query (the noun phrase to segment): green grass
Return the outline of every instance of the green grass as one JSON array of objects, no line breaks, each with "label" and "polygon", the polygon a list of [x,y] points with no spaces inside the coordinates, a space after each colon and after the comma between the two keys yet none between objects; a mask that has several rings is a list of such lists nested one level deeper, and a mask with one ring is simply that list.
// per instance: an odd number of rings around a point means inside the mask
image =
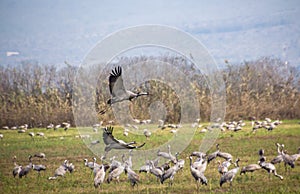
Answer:
[{"label": "green grass", "polygon": [[[32,140],[28,133],[22,134],[17,133],[17,131],[5,130],[0,131],[5,136],[0,142],[0,193],[96,193],[100,192],[107,193],[187,193],[197,193],[195,181],[190,173],[187,157],[192,151],[198,150],[203,138],[205,134],[199,133],[197,130],[193,139],[189,145],[179,157],[186,160],[186,167],[175,175],[173,187],[168,185],[168,181],[161,186],[152,175],[140,174],[140,183],[138,187],[132,188],[127,180],[127,176],[123,173],[120,178],[120,183],[113,182],[109,184],[106,183],[96,190],[93,185],[93,178],[90,170],[83,166],[83,158],[91,159],[94,155],[93,153],[80,138],[75,137],[79,135],[78,130],[73,128],[66,132],[61,129],[57,131],[41,129],[29,129],[29,131],[38,132],[44,132],[47,138],[37,137]],[[253,163],[257,163],[258,159],[257,151],[261,148],[265,149],[265,153],[268,161],[277,155],[275,144],[277,142],[285,144],[285,148],[292,154],[295,153],[300,145],[300,126],[297,121],[286,121],[271,132],[262,129],[253,134],[251,131],[249,123],[239,132],[221,132],[215,143],[219,143],[222,151],[231,153],[235,157],[241,158],[240,167]],[[208,179],[208,185],[200,187],[199,193],[214,193],[218,192],[227,193],[300,193],[300,161],[297,160],[295,168],[286,173],[283,164],[276,165],[278,174],[284,176],[284,181],[272,176],[269,181],[267,172],[263,170],[255,172],[252,180],[250,174],[235,177],[232,189],[227,182],[223,187],[219,187],[219,182],[220,176],[217,171],[217,161],[212,161],[206,170],[205,175]],[[47,165],[47,170],[39,175],[32,170],[26,178],[13,178],[12,173],[13,166],[12,157],[16,155],[18,164],[24,165],[28,164],[28,155],[33,153],[43,152],[47,155],[47,160],[33,159],[33,163]],[[144,136],[140,136],[136,134],[130,134],[127,138],[122,135],[123,131],[120,127],[116,127],[114,133],[116,137],[128,141],[135,140],[140,143],[147,142],[143,149],[147,149],[161,145],[167,142],[172,136],[168,129],[163,131],[159,130],[154,133],[148,141]],[[50,181],[46,179],[53,175],[54,171],[66,158],[75,165],[76,170],[73,174],[67,173],[65,177]],[[90,132],[93,135],[91,140],[85,140],[88,142],[96,138],[100,139],[101,135]],[[209,153],[214,151],[215,147],[212,147]],[[183,129],[188,127],[191,125],[184,125]],[[148,126],[151,130],[156,126]]]}]

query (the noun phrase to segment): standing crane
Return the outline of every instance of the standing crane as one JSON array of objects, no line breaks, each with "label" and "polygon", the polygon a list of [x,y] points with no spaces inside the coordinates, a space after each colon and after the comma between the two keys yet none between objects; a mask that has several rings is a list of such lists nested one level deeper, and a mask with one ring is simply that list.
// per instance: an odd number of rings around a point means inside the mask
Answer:
[{"label": "standing crane", "polygon": [[138,184],[139,180],[139,175],[135,173],[127,163],[125,165],[125,169],[127,173],[128,177],[128,179],[130,182],[132,187],[133,187]]},{"label": "standing crane", "polygon": [[221,176],[220,182],[220,186],[221,188],[223,184],[227,182],[230,182],[230,187],[232,186],[232,182],[234,178],[238,172],[239,171],[239,167],[238,163],[240,160],[238,157],[235,162],[235,164],[236,168],[234,168],[225,173]]},{"label": "standing crane", "polygon": [[201,172],[195,168],[194,167],[192,160],[192,156],[189,156],[190,162],[190,170],[192,175],[196,181],[197,185],[197,191],[199,188],[199,184],[201,181],[202,186],[203,184],[207,185],[207,179],[202,172]]},{"label": "standing crane", "polygon": [[281,147],[282,147],[281,152],[282,157],[284,162],[286,172],[287,170],[287,166],[291,166],[289,167],[293,168],[295,167],[295,162],[293,158],[294,157],[292,157],[284,152],[283,150],[284,146],[284,144],[282,144]]},{"label": "standing crane", "polygon": [[94,179],[94,187],[96,188],[100,186],[104,181],[106,172],[109,167],[108,165],[102,165],[104,164],[100,165],[96,172]]},{"label": "standing crane", "polygon": [[283,156],[282,156],[280,148],[282,146],[278,143],[276,143],[278,155],[273,159],[271,161],[272,164],[275,164],[283,162]]},{"label": "standing crane", "polygon": [[15,178],[18,174],[19,176],[20,171],[22,170],[22,166],[17,164],[16,161],[16,156],[14,156],[13,159],[14,164],[13,175]]},{"label": "standing crane", "polygon": [[119,176],[124,172],[125,168],[125,164],[122,164],[109,173],[107,180],[108,183],[110,183],[115,177],[119,183]]},{"label": "standing crane", "polygon": [[170,180],[169,184],[172,185],[173,183],[174,176],[180,168],[179,164],[177,162],[176,164],[163,173],[162,177],[161,175],[161,179],[160,181],[162,185],[164,181],[168,179],[170,179]]},{"label": "standing crane", "polygon": [[111,105],[115,103],[124,101],[128,100],[131,101],[134,99],[144,95],[150,95],[146,92],[138,92],[136,93],[125,89],[122,76],[122,68],[119,66],[118,66],[110,73],[109,80],[109,86],[110,94],[113,96],[107,102],[108,107],[98,113],[103,114],[111,107]]},{"label": "standing crane", "polygon": [[261,157],[260,158],[259,162],[258,162],[261,167],[267,171],[268,171],[269,175],[269,179],[270,178],[270,174],[272,173],[277,177],[279,177],[282,181],[283,179],[283,177],[282,176],[277,174],[275,166],[273,164],[269,163],[266,162],[266,157],[263,156]]},{"label": "standing crane", "polygon": [[31,160],[32,156],[30,154],[29,156],[29,161],[30,163],[26,166],[24,168],[22,167],[21,171],[19,173],[19,178],[23,178],[22,177],[27,175],[30,171],[32,168],[32,161]]},{"label": "standing crane", "polygon": [[253,176],[253,172],[257,170],[261,169],[261,166],[257,164],[250,164],[246,166],[241,169],[240,175],[245,174],[247,173],[245,172],[250,172],[251,174],[251,179]]}]

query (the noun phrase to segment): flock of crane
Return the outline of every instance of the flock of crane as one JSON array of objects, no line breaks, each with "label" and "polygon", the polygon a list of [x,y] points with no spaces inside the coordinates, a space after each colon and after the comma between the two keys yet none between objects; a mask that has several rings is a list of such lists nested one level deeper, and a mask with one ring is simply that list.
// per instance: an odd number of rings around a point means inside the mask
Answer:
[{"label": "flock of crane", "polygon": [[[157,158],[145,161],[144,165],[140,166],[138,173],[133,170],[132,157],[132,148],[129,153],[127,158],[124,153],[120,161],[116,160],[115,156],[106,161],[104,156],[100,157],[101,163],[98,164],[95,157],[89,162],[87,158],[83,159],[83,165],[90,169],[94,177],[93,182],[94,187],[96,188],[107,182],[108,184],[114,180],[118,181],[119,183],[121,174],[126,174],[131,186],[138,185],[141,181],[139,173],[144,173],[150,174],[157,178],[158,184],[162,184],[169,179],[169,185],[172,185],[177,172],[185,168],[185,159],[178,159],[179,153],[172,154],[170,145],[168,145],[168,152],[157,151]],[[280,163],[284,163],[285,169],[287,171],[295,167],[295,162],[300,158],[300,146],[297,153],[290,155],[284,150],[284,144],[276,143],[278,155],[269,162],[268,163],[263,149],[258,150],[258,163],[245,166],[240,169],[239,164],[240,159],[236,158],[234,161],[232,154],[226,152],[222,152],[219,144],[216,144],[216,151],[209,154],[197,151],[192,152],[186,159],[189,159],[189,166],[191,175],[195,180],[197,185],[197,189],[199,189],[199,184],[206,185],[208,184],[208,180],[205,175],[206,170],[210,163],[217,158],[224,160],[222,161],[218,160],[218,167],[216,170],[220,175],[220,188],[224,183],[229,182],[231,187],[234,179],[238,174],[239,171],[241,175],[251,171],[251,178],[253,172],[263,169],[269,173],[269,179],[271,174],[283,180],[283,176],[277,173],[275,165]],[[16,157],[13,158],[14,166],[12,173],[14,177],[18,176],[20,178],[26,176],[32,169],[39,173],[46,170],[46,166],[41,164],[32,164],[32,158],[41,158],[47,161],[45,153],[38,153],[31,156],[29,156],[29,164],[25,166],[18,165],[16,161]],[[50,180],[54,180],[61,176],[62,178],[67,172],[72,173],[75,171],[75,165],[67,160],[63,160],[65,161],[54,171],[54,175],[48,178]],[[159,160],[162,159],[166,162],[159,165]],[[233,168],[229,168],[233,165]]]}]

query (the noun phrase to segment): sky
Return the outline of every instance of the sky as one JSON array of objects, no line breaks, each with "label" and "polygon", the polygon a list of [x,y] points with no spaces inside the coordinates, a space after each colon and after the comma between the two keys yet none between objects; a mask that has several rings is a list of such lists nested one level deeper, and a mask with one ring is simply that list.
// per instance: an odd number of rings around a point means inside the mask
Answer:
[{"label": "sky", "polygon": [[151,24],[167,25],[185,31],[198,39],[207,49],[219,64],[223,64],[225,59],[233,63],[239,63],[245,60],[254,60],[264,56],[276,57],[288,62],[293,65],[300,66],[300,19],[300,1],[294,0],[235,1],[200,0],[158,0],[148,1],[130,0],[124,1],[102,0],[0,0],[0,64],[18,64],[23,61],[32,60],[44,64],[63,64],[65,60],[72,64],[80,64],[89,51],[100,41],[110,34],[124,28],[140,25]]}]

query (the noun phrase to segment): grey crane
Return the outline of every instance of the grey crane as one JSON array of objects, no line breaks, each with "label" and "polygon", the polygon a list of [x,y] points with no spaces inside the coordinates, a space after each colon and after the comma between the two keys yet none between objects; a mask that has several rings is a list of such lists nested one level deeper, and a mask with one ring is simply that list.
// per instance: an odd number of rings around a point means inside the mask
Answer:
[{"label": "grey crane", "polygon": [[266,157],[262,156],[258,162],[261,167],[266,170],[269,174],[269,178],[270,178],[270,174],[272,173],[277,177],[279,177],[282,181],[283,179],[283,177],[282,176],[277,174],[275,166],[273,164],[269,163],[266,162]]},{"label": "grey crane", "polygon": [[[125,158],[125,156],[123,153],[122,159],[123,161],[126,165],[127,166],[131,168],[132,168],[132,150],[129,150],[129,156],[127,160],[123,159]],[[126,168],[125,169],[125,173],[127,173]]]},{"label": "grey crane", "polygon": [[161,183],[162,184],[163,184],[165,180],[170,179],[170,180],[169,184],[172,185],[173,183],[174,176],[180,168],[179,164],[177,162],[175,165],[171,167],[166,171],[165,171],[161,177],[160,181]]},{"label": "grey crane", "polygon": [[115,103],[120,102],[127,100],[131,101],[134,99],[144,95],[149,95],[149,93],[145,92],[138,92],[136,93],[125,89],[123,82],[122,73],[122,68],[119,66],[118,66],[110,73],[109,80],[109,86],[110,94],[113,96],[107,102],[108,107],[98,113],[103,114],[111,107],[111,105]]},{"label": "grey crane", "polygon": [[[94,168],[94,162],[88,162],[88,159],[84,159],[84,165],[89,168],[92,169]],[[93,157],[93,159],[94,159],[94,158]]]},{"label": "grey crane", "polygon": [[227,165],[222,165],[224,164],[219,161],[218,162],[218,172],[223,175],[224,174],[227,172],[228,172],[228,168]]},{"label": "grey crane", "polygon": [[272,164],[275,164],[283,162],[283,156],[282,156],[280,148],[282,146],[278,143],[274,144],[278,147],[277,148],[278,155],[273,159],[271,161]]},{"label": "grey crane", "polygon": [[119,166],[109,173],[107,180],[108,183],[110,183],[115,177],[119,183],[119,176],[124,172],[125,168],[125,164],[123,164]]},{"label": "grey crane", "polygon": [[157,178],[161,179],[162,176],[164,172],[163,169],[156,167],[155,166],[153,161],[150,161],[151,166],[150,167],[150,173],[157,177]]},{"label": "grey crane", "polygon": [[[96,161],[97,161],[96,157],[93,157],[93,166],[92,166],[89,168],[93,171],[92,172],[94,175],[95,176],[101,166],[102,165],[97,164]],[[104,158],[101,158],[101,162],[102,160]]]},{"label": "grey crane", "polygon": [[230,187],[232,186],[232,182],[234,178],[238,172],[239,171],[239,167],[238,163],[240,160],[238,157],[235,162],[235,166],[237,167],[230,170],[221,176],[220,182],[220,186],[221,188],[223,184],[227,182],[230,182]]},{"label": "grey crane", "polygon": [[68,163],[67,166],[67,170],[71,173],[73,173],[75,170],[75,165],[72,163]]},{"label": "grey crane", "polygon": [[152,133],[150,133],[152,132],[147,129],[144,129],[144,134],[147,140],[149,139]]},{"label": "grey crane", "polygon": [[158,156],[162,157],[166,159],[170,159],[170,155],[166,152],[163,152],[159,150],[157,152],[157,156]]},{"label": "grey crane", "polygon": [[121,162],[120,162],[116,160],[115,161],[116,156],[113,156],[110,160],[110,169],[109,174],[111,172],[118,167],[121,166]]},{"label": "grey crane", "polygon": [[13,159],[14,164],[13,175],[15,178],[18,174],[19,176],[20,171],[22,170],[22,166],[17,164],[16,161],[16,156],[14,156]]},{"label": "grey crane", "polygon": [[18,174],[19,176],[20,171],[21,173],[22,168],[23,167],[18,165],[14,167],[13,171],[13,175],[15,178]]},{"label": "grey crane", "polygon": [[104,164],[100,165],[96,172],[94,179],[94,187],[96,188],[100,186],[104,181],[107,169],[109,168],[109,165],[102,165]]},{"label": "grey crane", "polygon": [[204,173],[207,167],[208,161],[204,158],[206,157],[199,157],[201,158],[197,158],[197,160],[193,163],[193,167],[202,173]]},{"label": "grey crane", "polygon": [[132,187],[133,187],[138,184],[139,180],[139,175],[135,173],[127,163],[125,165],[125,169],[127,173],[128,179],[130,182]]},{"label": "grey crane", "polygon": [[183,159],[178,159],[179,152],[178,154],[178,151],[175,155],[176,159],[176,164],[178,164],[179,168],[179,169],[183,169],[185,164],[185,160]]},{"label": "grey crane", "polygon": [[253,176],[253,172],[258,170],[261,169],[261,166],[257,164],[250,164],[246,166],[241,169],[240,175],[245,174],[248,172],[252,173],[251,174],[251,179]]},{"label": "grey crane", "polygon": [[199,187],[200,182],[203,186],[203,184],[207,185],[207,179],[202,172],[201,172],[195,168],[194,167],[192,160],[192,156],[189,156],[190,162],[190,170],[192,175],[196,181],[197,185],[197,189],[198,191]]},{"label": "grey crane", "polygon": [[45,153],[39,152],[41,153],[37,153],[33,155],[33,157],[42,158],[42,159],[46,159],[46,157]]},{"label": "grey crane", "polygon": [[103,129],[103,140],[106,145],[105,150],[105,155],[103,156],[107,156],[106,155],[110,150],[115,149],[135,149],[143,147],[145,144],[144,142],[143,144],[136,146],[137,145],[133,145],[137,143],[135,141],[126,143],[122,140],[117,139],[113,136],[112,131],[113,133],[113,127],[110,126]]},{"label": "grey crane", "polygon": [[139,173],[144,172],[148,174],[150,171],[151,166],[149,165],[151,165],[149,160],[148,159],[145,163],[145,165],[141,166],[139,170]]},{"label": "grey crane", "polygon": [[45,171],[46,170],[46,166],[41,164],[37,165],[33,164],[32,167],[32,169],[38,172],[39,175],[40,173],[40,171]]},{"label": "grey crane", "polygon": [[30,171],[32,168],[32,161],[31,160],[32,156],[30,154],[29,156],[29,162],[30,162],[27,166],[23,167],[22,168],[20,172],[19,173],[19,178],[23,178],[22,177],[27,175]]},{"label": "grey crane", "polygon": [[[170,145],[166,146],[168,147],[168,153],[164,152],[162,152],[159,150],[158,149],[157,156],[163,157],[163,158],[171,160],[174,164],[177,162],[176,156],[172,155],[171,151],[171,147]],[[180,153],[175,153],[178,154]]]},{"label": "grey crane", "polygon": [[54,180],[58,178],[56,177],[63,176],[64,176],[67,171],[68,167],[67,166],[68,160],[66,160],[62,163],[64,164],[62,164],[56,169],[53,177],[49,177],[48,179],[50,180]]},{"label": "grey crane", "polygon": [[216,158],[219,152],[219,144],[216,144],[216,148],[217,150],[216,151],[212,153],[207,156],[207,162],[209,163]]},{"label": "grey crane", "polygon": [[282,147],[281,152],[282,157],[284,162],[286,172],[287,170],[287,166],[291,166],[289,167],[293,168],[295,167],[295,160],[293,159],[294,158],[284,152],[283,150],[284,146],[284,144],[282,144],[281,147]]}]

